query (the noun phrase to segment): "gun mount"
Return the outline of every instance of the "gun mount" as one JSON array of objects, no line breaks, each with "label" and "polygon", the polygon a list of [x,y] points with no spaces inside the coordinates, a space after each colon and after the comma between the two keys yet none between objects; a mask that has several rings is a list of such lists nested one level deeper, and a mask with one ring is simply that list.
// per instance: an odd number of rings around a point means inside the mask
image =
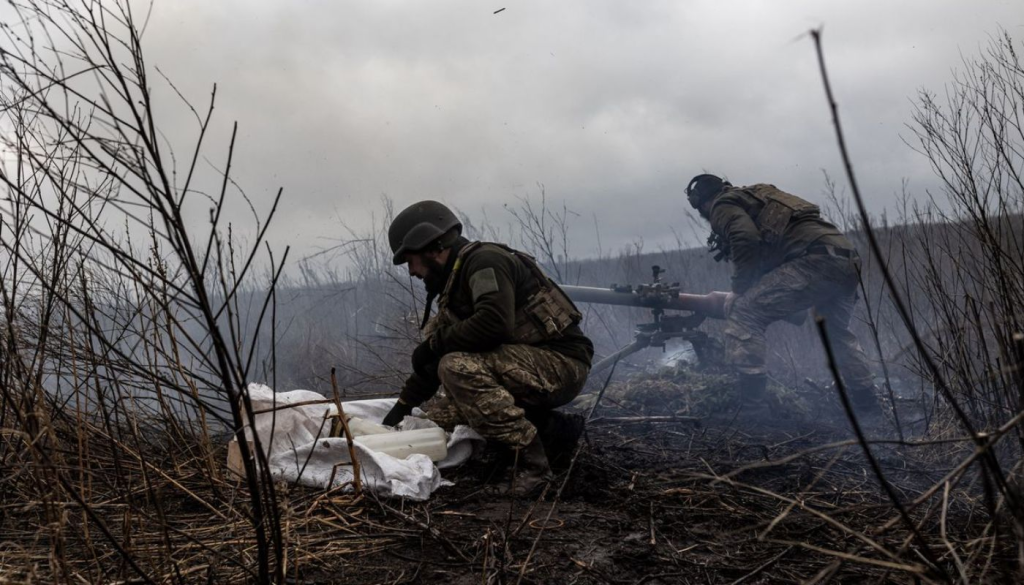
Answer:
[{"label": "gun mount", "polygon": [[[652,268],[653,282],[634,287],[613,285],[607,288],[560,285],[563,291],[575,302],[637,307],[651,309],[653,318],[651,322],[639,324],[636,328],[633,342],[601,360],[592,366],[591,372],[595,373],[613,365],[623,358],[648,347],[664,347],[669,339],[680,338],[690,342],[699,361],[703,364],[716,362],[714,342],[707,334],[697,329],[706,318],[725,319],[725,307],[733,293],[713,292],[703,295],[681,293],[679,283],[667,283],[662,280],[663,269],[655,264]],[[665,315],[665,310],[690,312],[686,315]]]}]

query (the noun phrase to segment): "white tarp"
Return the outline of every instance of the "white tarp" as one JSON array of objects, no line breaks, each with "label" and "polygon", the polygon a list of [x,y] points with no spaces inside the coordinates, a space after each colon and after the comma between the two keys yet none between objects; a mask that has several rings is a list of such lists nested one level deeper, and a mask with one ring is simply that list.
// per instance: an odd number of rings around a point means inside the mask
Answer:
[{"label": "white tarp", "polygon": [[[351,482],[354,476],[345,438],[329,438],[333,417],[337,411],[336,406],[319,393],[303,390],[276,393],[266,385],[252,383],[248,388],[255,417],[255,431],[268,455],[268,464],[275,479],[316,488],[326,489]],[[439,470],[460,465],[470,458],[484,443],[483,438],[468,426],[457,426],[449,436],[447,457],[435,465],[426,455],[415,454],[400,460],[389,455],[369,450],[355,439],[354,445],[360,465],[363,488],[381,495],[401,497],[419,501],[426,500],[437,488],[451,483],[442,479]],[[396,399],[376,399],[346,402],[342,405],[346,415],[374,422],[381,421],[394,404]],[[406,430],[438,426],[424,417],[422,411],[415,409],[413,415],[404,420],[400,428]],[[246,427],[246,438],[252,439],[251,429]]]}]

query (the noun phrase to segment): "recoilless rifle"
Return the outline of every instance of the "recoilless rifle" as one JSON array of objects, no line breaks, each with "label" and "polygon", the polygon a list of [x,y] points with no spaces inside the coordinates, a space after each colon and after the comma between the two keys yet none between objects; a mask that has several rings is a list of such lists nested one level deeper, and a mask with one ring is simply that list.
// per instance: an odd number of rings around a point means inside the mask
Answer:
[{"label": "recoilless rifle", "polygon": [[[619,286],[614,284],[607,288],[558,285],[574,302],[649,308],[652,312],[652,321],[638,324],[634,332],[634,341],[594,364],[590,370],[594,374],[613,365],[625,357],[649,347],[659,347],[664,349],[669,340],[679,338],[688,341],[692,346],[700,365],[711,365],[720,362],[720,349],[716,341],[698,328],[706,318],[725,319],[727,304],[736,296],[732,293],[717,291],[702,295],[682,293],[678,282],[666,283],[662,279],[665,270],[656,264],[652,267],[653,281],[648,284]],[[684,311],[689,314],[675,315],[666,315],[666,311]]]},{"label": "recoilless rifle", "polygon": [[[638,324],[635,330],[633,342],[592,365],[591,372],[595,373],[613,365],[625,357],[649,347],[659,347],[664,349],[670,339],[678,338],[686,340],[691,344],[699,364],[705,367],[722,365],[722,350],[719,342],[704,332],[697,329],[706,319],[726,319],[728,305],[736,298],[735,293],[716,291],[701,295],[680,292],[680,284],[676,282],[670,284],[663,281],[661,277],[666,271],[656,264],[652,267],[653,281],[649,284],[619,286],[614,284],[607,288],[559,285],[573,302],[651,308],[653,318],[650,322]],[[794,325],[803,325],[807,312],[798,312],[782,320]],[[664,311],[684,311],[688,313],[683,315],[666,315]]]}]

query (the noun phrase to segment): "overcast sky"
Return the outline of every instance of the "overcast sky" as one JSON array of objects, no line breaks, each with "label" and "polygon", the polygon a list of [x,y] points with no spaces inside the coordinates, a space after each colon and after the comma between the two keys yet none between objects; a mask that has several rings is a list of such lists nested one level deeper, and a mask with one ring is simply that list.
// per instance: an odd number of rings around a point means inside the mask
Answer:
[{"label": "overcast sky", "polygon": [[[240,126],[233,176],[264,209],[279,186],[284,188],[284,205],[271,236],[274,246],[292,245],[297,258],[346,236],[339,218],[361,231],[381,209],[380,195],[387,194],[399,209],[419,199],[437,199],[499,224],[510,219],[500,206],[522,196],[537,197],[542,183],[550,202],[581,214],[572,226],[574,256],[596,255],[595,213],[606,253],[641,238],[648,249],[674,245],[673,229],[689,237],[683,188],[691,176],[704,170],[725,174],[738,184],[768,182],[816,201],[823,199],[823,170],[842,180],[841,168],[808,30],[823,25],[826,56],[862,187],[876,212],[892,200],[906,178],[915,194],[936,187],[926,161],[902,143],[919,88],[940,91],[964,56],[977,55],[1000,27],[1024,40],[1024,4],[1021,0],[691,1],[520,1],[156,0],[143,43],[149,64],[161,68],[190,99],[203,104],[213,83],[219,85],[215,131],[222,141],[236,120]],[[184,112],[167,106],[162,126],[173,140],[187,146],[195,125]]]}]

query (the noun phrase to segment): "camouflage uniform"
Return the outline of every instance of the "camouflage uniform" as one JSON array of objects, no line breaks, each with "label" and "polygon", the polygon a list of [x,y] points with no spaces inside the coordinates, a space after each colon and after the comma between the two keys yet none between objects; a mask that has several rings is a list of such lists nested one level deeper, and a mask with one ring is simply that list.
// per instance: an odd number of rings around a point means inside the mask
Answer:
[{"label": "camouflage uniform", "polygon": [[825,320],[826,329],[837,361],[847,384],[854,391],[873,387],[873,379],[865,354],[856,337],[848,327],[856,301],[857,271],[858,261],[847,258],[826,256],[806,256],[787,263],[769,272],[744,294],[738,297],[731,308],[725,330],[728,361],[739,371],[746,374],[765,374],[765,329],[769,324],[792,314],[811,308]]},{"label": "camouflage uniform", "polygon": [[439,376],[447,394],[459,417],[485,437],[513,446],[524,446],[532,440],[538,430],[524,417],[526,408],[552,409],[572,401],[580,392],[585,382],[589,369],[585,364],[552,351],[521,344],[508,344],[488,352],[478,353],[456,352],[445,355],[440,361]]},{"label": "camouflage uniform", "polygon": [[[739,295],[728,310],[725,337],[727,361],[743,375],[765,376],[765,330],[770,323],[810,308],[823,317],[836,358],[852,396],[859,400],[872,400],[873,380],[865,354],[849,326],[859,280],[860,260],[852,243],[832,224],[822,219],[816,206],[767,185],[728,188],[712,201],[709,217],[717,245],[734,264],[733,291]],[[774,197],[785,203],[768,208]]]},{"label": "camouflage uniform", "polygon": [[494,244],[475,244],[467,254],[462,251],[470,243],[461,237],[452,250],[446,270],[449,283],[439,300],[438,314],[426,328],[430,346],[440,358],[436,380],[426,380],[414,374],[403,388],[400,399],[407,404],[418,405],[431,397],[442,384],[446,393],[444,403],[428,410],[432,418],[445,427],[464,421],[485,437],[515,447],[522,447],[534,440],[537,430],[525,417],[524,408],[551,409],[568,403],[578,395],[586,380],[593,354],[593,345],[574,322],[560,331],[536,334],[522,310],[541,288],[537,273],[512,251]]}]

